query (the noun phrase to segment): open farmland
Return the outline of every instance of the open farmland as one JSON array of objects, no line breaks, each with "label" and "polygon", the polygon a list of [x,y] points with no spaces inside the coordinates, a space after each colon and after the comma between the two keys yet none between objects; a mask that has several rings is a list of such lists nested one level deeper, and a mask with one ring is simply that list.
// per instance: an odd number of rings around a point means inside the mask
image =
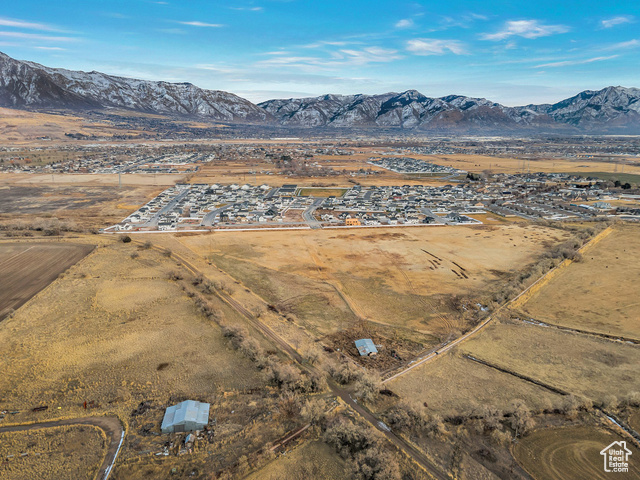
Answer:
[{"label": "open farmland", "polygon": [[64,426],[17,432],[6,432],[0,433],[0,458],[3,462],[0,466],[0,476],[5,480],[23,480],[27,478],[46,480],[72,480],[93,479],[98,472],[101,463],[106,450],[106,446],[103,432],[98,428],[87,425],[80,426]]},{"label": "open farmland", "polygon": [[285,455],[281,455],[266,466],[247,477],[247,480],[278,480],[286,478],[290,480],[328,480],[348,477],[349,469],[344,459],[339,456],[332,447],[323,442],[316,440],[311,440],[286,451]]},{"label": "open farmland", "polygon": [[38,143],[43,143],[43,137],[48,140],[55,140],[59,142],[73,142],[66,134],[71,133],[79,133],[85,135],[105,135],[109,136],[126,134],[135,135],[143,132],[132,129],[126,129],[118,128],[106,122],[97,122],[76,116],[30,112],[6,108],[0,108],[0,142],[10,142],[14,145]]},{"label": "open farmland", "polygon": [[640,348],[636,346],[537,326],[522,324],[494,324],[464,344],[460,348],[477,358],[545,383],[575,395],[581,395],[596,401],[601,401],[611,394],[621,400],[631,393],[638,390],[637,375],[637,366],[640,362]]},{"label": "open farmland", "polygon": [[406,229],[380,228],[375,229],[253,232],[247,235],[222,232],[210,235],[178,237],[180,241],[203,257],[210,258],[218,266],[280,310],[294,314],[307,328],[319,334],[327,334],[349,327],[355,319],[362,318],[382,324],[413,329],[428,334],[443,336],[467,326],[451,304],[453,296],[467,296],[481,303],[511,275],[536,259],[548,245],[563,240],[564,232],[543,227],[509,224],[501,227],[488,226],[447,228],[427,227]]},{"label": "open farmland", "polygon": [[600,479],[605,480],[613,477],[626,480],[640,478],[640,469],[635,459],[640,455],[640,451],[631,442],[627,442],[627,447],[632,451],[628,473],[605,473],[603,469],[603,458],[599,452],[613,442],[622,440],[620,437],[606,430],[594,427],[581,427],[554,428],[537,430],[517,442],[513,448],[513,454],[522,467],[536,480],[569,480]]},{"label": "open farmland", "polygon": [[96,230],[117,221],[131,213],[159,193],[164,188],[155,186],[126,186],[118,187],[96,184],[61,184],[17,183],[7,182],[0,186],[0,229],[8,236],[21,236],[26,231],[36,232],[45,230],[48,226],[57,226],[60,230],[79,231]]},{"label": "open farmland", "polygon": [[58,275],[87,255],[92,250],[94,246],[57,243],[0,243],[0,294],[0,320],[13,310],[18,308],[58,277]]},{"label": "open farmland", "polygon": [[[152,250],[140,250],[138,259],[129,256],[138,249],[131,244],[117,244],[97,247],[96,252],[71,270],[0,325],[0,392],[0,410],[24,410],[40,405],[49,405],[49,410],[67,416],[79,416],[87,412],[82,409],[83,401],[92,402],[98,412],[117,411],[125,418],[140,401],[165,403],[170,395],[186,395],[206,400],[227,390],[251,388],[262,385],[261,377],[251,362],[229,348],[218,325],[200,315],[192,301],[175,282],[170,281],[168,273],[175,266],[172,261]],[[239,323],[234,312],[220,305],[222,320]],[[11,418],[16,422],[32,417],[26,412]]]},{"label": "open farmland", "polygon": [[640,339],[640,333],[638,287],[640,283],[640,228],[632,225],[617,227],[614,232],[585,253],[582,261],[573,263],[556,277],[523,306],[523,311],[530,316],[541,321],[576,329],[611,335],[618,335],[634,339]]},{"label": "open farmland", "polygon": [[455,415],[468,413],[482,405],[492,405],[502,410],[506,409],[513,399],[522,399],[531,409],[542,409],[557,400],[559,396],[515,377],[463,358],[457,353],[450,353],[414,370],[409,374],[400,377],[384,385],[403,399],[418,404],[427,404],[425,412],[443,415]]}]

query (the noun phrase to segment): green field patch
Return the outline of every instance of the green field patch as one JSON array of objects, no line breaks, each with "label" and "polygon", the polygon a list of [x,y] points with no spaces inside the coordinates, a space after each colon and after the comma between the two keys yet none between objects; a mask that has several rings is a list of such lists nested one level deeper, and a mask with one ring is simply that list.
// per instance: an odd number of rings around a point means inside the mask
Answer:
[{"label": "green field patch", "polygon": [[322,197],[324,198],[332,196],[338,197],[342,197],[348,190],[347,188],[320,188],[308,187],[306,188],[301,188],[298,193],[298,196],[303,196]]}]

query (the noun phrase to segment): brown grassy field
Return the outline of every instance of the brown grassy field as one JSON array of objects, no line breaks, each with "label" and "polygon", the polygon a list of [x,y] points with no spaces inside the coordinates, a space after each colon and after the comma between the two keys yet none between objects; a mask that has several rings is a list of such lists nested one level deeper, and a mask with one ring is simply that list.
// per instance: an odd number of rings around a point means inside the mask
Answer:
[{"label": "brown grassy field", "polygon": [[[21,410],[11,419],[15,422],[33,420],[34,416],[26,410],[41,405],[49,405],[49,411],[36,414],[38,419],[54,416],[72,417],[87,414],[82,408],[83,401],[94,402],[96,412],[116,412],[125,420],[136,405],[144,400],[165,405],[171,395],[207,400],[226,391],[262,386],[264,382],[253,364],[230,347],[216,324],[201,315],[190,298],[168,276],[169,271],[176,268],[174,263],[153,250],[140,250],[138,259],[129,256],[138,250],[133,244],[117,243],[100,247],[91,255],[71,269],[0,325],[0,410]],[[219,309],[226,322],[241,323],[235,312],[220,304]]]},{"label": "brown grassy field", "polygon": [[332,447],[319,440],[311,440],[286,451],[266,466],[245,478],[249,480],[278,480],[286,478],[292,480],[330,480],[348,477],[350,470],[345,462],[335,451]]},{"label": "brown grassy field", "polygon": [[[463,155],[458,155],[415,156],[415,158],[423,158],[434,163],[450,166],[467,171],[478,172],[489,170],[494,173],[518,173],[523,171],[521,159],[485,156],[479,155]],[[617,164],[590,159],[578,158],[574,159],[542,158],[540,159],[531,159],[525,166],[525,172],[527,168],[532,172],[575,172],[587,176],[589,172],[614,172]],[[640,165],[625,165],[625,173],[640,173]],[[621,170],[618,165],[617,170]]]},{"label": "brown grassy field", "polygon": [[636,413],[630,416],[629,422],[630,426],[637,432],[640,431],[640,413]]},{"label": "brown grassy field", "polygon": [[630,458],[628,473],[605,473],[603,467],[603,458],[600,454],[601,450],[611,443],[623,439],[618,436],[606,430],[594,427],[567,427],[537,430],[525,437],[513,446],[513,454],[520,465],[531,474],[535,480],[572,480],[597,479],[606,480],[611,478],[628,479],[635,479],[640,478],[640,468],[635,460],[640,455],[640,451],[631,442],[627,442],[627,447],[633,452]]},{"label": "brown grassy field", "polygon": [[47,137],[52,140],[70,143],[75,141],[66,137],[64,133],[80,133],[86,135],[133,135],[140,134],[140,131],[115,128],[107,122],[96,122],[79,117],[67,115],[59,115],[39,113],[4,108],[0,108],[0,141],[15,144],[23,144],[40,141],[40,137]]},{"label": "brown grassy field", "polygon": [[637,366],[640,362],[640,349],[636,346],[561,331],[554,329],[522,324],[494,324],[461,346],[461,350],[469,353],[478,358],[546,383],[576,395],[582,395],[598,402],[610,395],[616,396],[620,401],[630,393],[638,390],[637,377]]},{"label": "brown grassy field", "polygon": [[84,257],[92,250],[94,246],[60,243],[0,243],[0,294],[0,321],[12,310],[17,309],[33,296],[52,282],[61,273]]},{"label": "brown grassy field", "polygon": [[185,179],[185,174],[128,174],[120,176],[117,174],[106,173],[104,174],[11,174],[10,176],[1,178],[4,183],[28,186],[43,185],[68,185],[91,186],[106,186],[117,187],[121,183],[126,186],[171,186]]},{"label": "brown grassy field", "polygon": [[426,412],[444,415],[452,415],[470,413],[474,408],[484,405],[492,405],[500,409],[506,409],[513,399],[523,399],[532,410],[544,408],[560,397],[542,388],[506,374],[463,358],[456,353],[451,353],[419,367],[407,375],[402,376],[384,385],[403,399],[415,404],[427,404]]},{"label": "brown grassy field", "polygon": [[582,261],[574,263],[556,277],[530,300],[523,307],[524,312],[536,319],[553,324],[594,332],[640,339],[640,325],[638,318],[640,303],[638,296],[638,286],[640,282],[640,227],[634,225],[618,226],[613,233],[585,253]]},{"label": "brown grassy field", "polygon": [[6,234],[20,236],[19,231],[47,223],[56,218],[73,227],[72,230],[83,229],[96,229],[115,224],[137,209],[163,190],[163,186],[124,186],[120,187],[93,185],[76,185],[72,184],[56,185],[34,184],[0,185],[0,226],[5,226]]},{"label": "brown grassy field", "polygon": [[454,313],[448,299],[453,295],[463,295],[482,299],[501,283],[503,279],[534,260],[544,250],[544,246],[562,239],[563,232],[539,227],[508,224],[504,226],[457,227],[391,228],[378,229],[251,232],[247,235],[220,233],[210,235],[178,237],[180,241],[202,257],[210,257],[214,263],[270,303],[292,313],[309,329],[319,334],[326,334],[348,327],[358,317],[383,324],[409,328],[428,334],[441,335],[464,326]]},{"label": "brown grassy field", "polygon": [[37,430],[7,433],[0,433],[0,477],[6,480],[40,479],[45,480],[92,480],[97,473],[106,451],[106,441],[101,430],[91,425],[77,426],[55,427]]}]

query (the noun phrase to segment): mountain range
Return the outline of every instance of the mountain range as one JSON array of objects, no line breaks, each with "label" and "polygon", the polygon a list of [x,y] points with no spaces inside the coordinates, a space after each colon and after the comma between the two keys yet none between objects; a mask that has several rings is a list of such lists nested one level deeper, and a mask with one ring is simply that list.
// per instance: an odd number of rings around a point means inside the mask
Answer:
[{"label": "mountain range", "polygon": [[640,88],[610,87],[597,91],[584,91],[559,103],[508,107],[485,99],[454,95],[436,98],[426,96],[415,90],[377,95],[325,95],[317,97],[270,100],[257,105],[234,94],[222,91],[201,89],[189,83],[174,83],[133,79],[96,72],[83,72],[47,67],[33,62],[16,60],[0,52],[0,106],[33,110],[57,109],[77,111],[95,109],[121,108],[141,112],[243,124],[311,128],[401,128],[429,132],[507,132],[640,133]]}]

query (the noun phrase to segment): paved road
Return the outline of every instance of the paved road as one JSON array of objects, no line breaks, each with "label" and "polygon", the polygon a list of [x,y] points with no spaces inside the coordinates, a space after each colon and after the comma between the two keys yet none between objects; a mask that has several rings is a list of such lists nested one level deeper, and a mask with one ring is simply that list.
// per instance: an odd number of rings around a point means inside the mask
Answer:
[{"label": "paved road", "polygon": [[215,216],[224,211],[233,207],[233,204],[229,205],[227,205],[211,211],[204,216],[202,221],[200,225],[203,226],[212,226]]},{"label": "paved road", "polygon": [[97,427],[104,431],[107,437],[108,446],[106,455],[96,477],[97,479],[106,480],[114,464],[124,437],[124,432],[123,427],[120,421],[117,417],[109,416],[96,416],[92,417],[85,417],[43,422],[25,425],[20,425],[0,427],[0,433],[7,432],[13,432],[35,430],[60,426],[85,425],[92,425]]},{"label": "paved road", "polygon": [[191,191],[187,189],[179,194],[175,197],[164,207],[157,212],[150,220],[141,226],[144,227],[158,227],[159,218],[161,215],[173,209],[178,202],[187,195]]},{"label": "paved road", "polygon": [[306,223],[313,229],[318,229],[322,228],[321,222],[315,219],[314,214],[315,210],[324,202],[325,198],[317,198],[303,213],[303,218]]}]

